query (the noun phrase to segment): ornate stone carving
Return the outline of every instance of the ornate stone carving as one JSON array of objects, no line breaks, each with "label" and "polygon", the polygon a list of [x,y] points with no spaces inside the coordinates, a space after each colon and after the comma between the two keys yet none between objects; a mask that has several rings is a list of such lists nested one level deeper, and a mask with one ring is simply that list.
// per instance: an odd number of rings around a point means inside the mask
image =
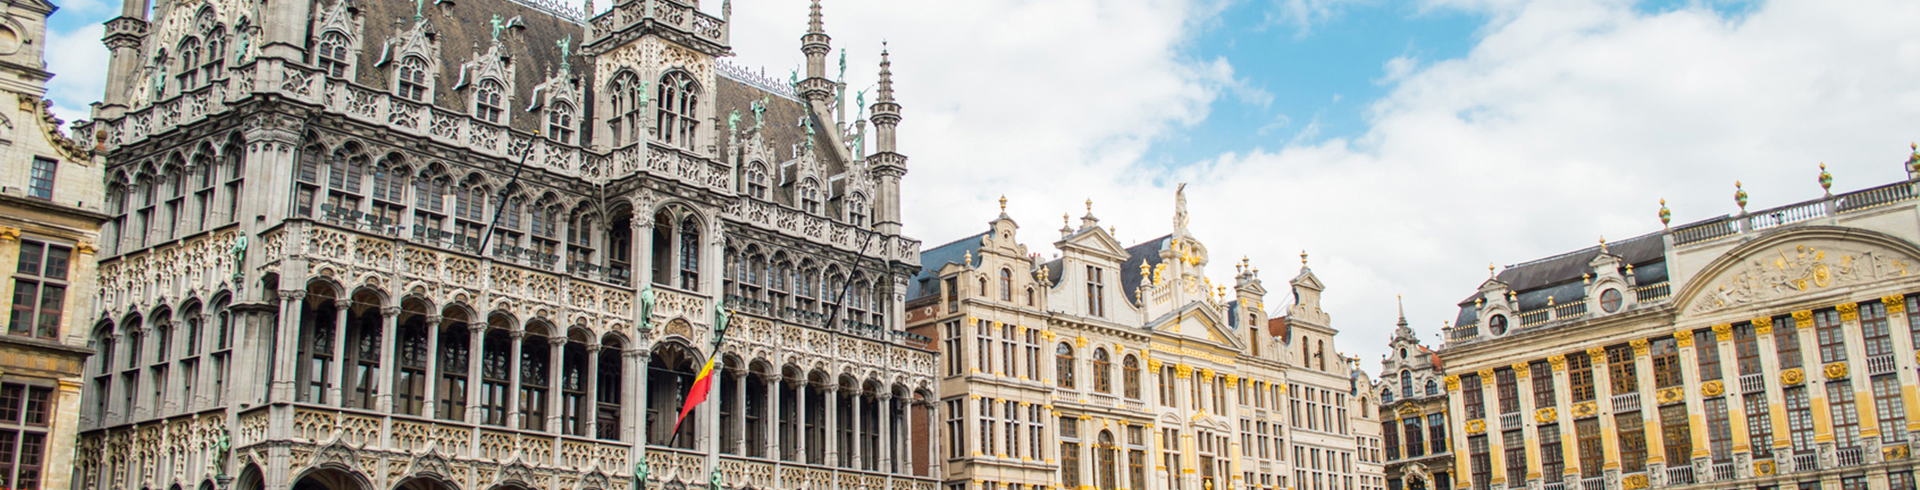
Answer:
[{"label": "ornate stone carving", "polygon": [[1795,327],[1799,329],[1813,328],[1814,324],[1811,310],[1799,310],[1791,313],[1795,323]]},{"label": "ornate stone carving", "polygon": [[1780,377],[1782,384],[1788,386],[1797,385],[1805,381],[1804,373],[1799,367],[1782,371]]},{"label": "ornate stone carving", "polygon": [[1854,321],[1858,319],[1858,304],[1854,303],[1843,303],[1835,306],[1839,314],[1842,321]]},{"label": "ornate stone carving", "polygon": [[1473,420],[1466,421],[1465,428],[1468,434],[1479,434],[1485,432],[1486,424],[1483,419],[1477,419]]},{"label": "ornate stone carving", "polygon": [[1849,367],[1847,363],[1843,361],[1826,364],[1823,368],[1824,373],[1828,379],[1839,379],[1847,377],[1849,372]]},{"label": "ornate stone carving", "polygon": [[1724,342],[1732,340],[1731,324],[1719,324],[1712,327],[1714,333],[1717,341]]},{"label": "ornate stone carving", "polygon": [[1751,323],[1755,329],[1756,335],[1767,335],[1771,333],[1772,325],[1772,317],[1759,317],[1751,320]]},{"label": "ornate stone carving", "polygon": [[1690,330],[1680,330],[1673,333],[1678,347],[1693,347],[1693,332]]},{"label": "ornate stone carving", "polygon": [[1565,355],[1556,354],[1551,356],[1548,358],[1551,370],[1557,372],[1566,370],[1566,359]]},{"label": "ornate stone carving", "polygon": [[1884,305],[1888,313],[1901,313],[1905,311],[1905,305],[1904,296],[1895,294],[1883,297],[1881,300]]},{"label": "ornate stone carving", "polygon": [[1552,407],[1538,409],[1535,416],[1536,422],[1543,424],[1550,423],[1557,420],[1558,414],[1556,409]]},{"label": "ornate stone carving", "polygon": [[1720,380],[1714,380],[1701,383],[1701,392],[1704,397],[1711,397],[1718,396],[1724,394],[1724,383]]},{"label": "ornate stone carving", "polygon": [[1874,281],[1906,275],[1911,258],[1895,251],[1853,243],[1827,242],[1804,242],[1790,245],[1783,244],[1768,252],[1755,253],[1743,259],[1742,263],[1712,279],[1709,286],[1685,309],[1690,313],[1699,314],[1801,294],[1813,290]]}]

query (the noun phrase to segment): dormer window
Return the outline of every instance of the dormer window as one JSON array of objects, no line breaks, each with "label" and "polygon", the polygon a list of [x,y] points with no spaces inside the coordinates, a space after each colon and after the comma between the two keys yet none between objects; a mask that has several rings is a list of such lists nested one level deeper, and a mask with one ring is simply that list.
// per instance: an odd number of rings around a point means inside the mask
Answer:
[{"label": "dormer window", "polygon": [[573,138],[573,109],[570,104],[562,103],[555,103],[549,111],[547,129],[549,137],[555,141],[564,144],[571,143]]},{"label": "dormer window", "polygon": [[1012,275],[1010,269],[1003,268],[999,272],[1000,301],[1012,301]]},{"label": "dormer window", "polygon": [[475,96],[474,115],[480,119],[492,123],[498,124],[502,123],[503,107],[502,100],[503,86],[497,81],[489,79],[481,82]]},{"label": "dormer window", "polygon": [[1087,266],[1087,287],[1088,315],[1098,317],[1104,317],[1104,286],[1103,269],[1093,266]]},{"label": "dormer window", "polygon": [[801,209],[808,214],[819,214],[820,203],[819,199],[817,186],[811,179],[803,183],[800,192],[800,199]]},{"label": "dormer window", "polygon": [[861,196],[855,195],[848,205],[848,219],[849,223],[856,227],[861,228],[866,227],[867,213],[866,204]]},{"label": "dormer window", "polygon": [[695,116],[699,94],[699,88],[690,75],[683,71],[673,71],[662,78],[657,88],[655,138],[663,143],[684,147],[692,147],[697,131],[698,122]]},{"label": "dormer window", "polygon": [[330,31],[322,35],[315,49],[315,65],[328,76],[338,78],[343,78],[347,76],[347,70],[349,66],[348,42],[345,36],[338,32]]},{"label": "dormer window", "polygon": [[767,182],[767,173],[764,164],[756,161],[751,163],[748,168],[746,181],[748,194],[757,199],[765,199],[768,187]]},{"label": "dormer window", "polygon": [[409,56],[400,62],[395,93],[400,97],[418,102],[425,102],[427,95],[427,65],[426,61],[418,57]]}]

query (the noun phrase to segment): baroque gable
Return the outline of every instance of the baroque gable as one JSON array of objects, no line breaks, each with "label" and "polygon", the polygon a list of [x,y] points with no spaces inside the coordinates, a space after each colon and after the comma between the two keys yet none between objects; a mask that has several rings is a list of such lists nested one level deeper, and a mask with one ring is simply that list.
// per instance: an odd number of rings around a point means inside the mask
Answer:
[{"label": "baroque gable", "polygon": [[1811,227],[1781,233],[1737,247],[1716,259],[1692,279],[1679,297],[1682,315],[1706,315],[1733,308],[1759,305],[1832,291],[1845,286],[1877,283],[1920,274],[1920,248],[1902,239],[1864,230],[1833,227]]}]

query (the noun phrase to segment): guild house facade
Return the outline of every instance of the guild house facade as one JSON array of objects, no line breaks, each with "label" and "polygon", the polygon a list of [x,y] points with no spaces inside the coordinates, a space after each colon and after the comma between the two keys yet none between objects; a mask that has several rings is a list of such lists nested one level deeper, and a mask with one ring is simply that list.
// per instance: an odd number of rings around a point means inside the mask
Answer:
[{"label": "guild house facade", "polygon": [[[799,43],[806,71],[780,82],[728,65],[731,4],[690,0],[625,0],[606,8],[517,0],[300,0],[280,2],[128,0],[106,27],[111,82],[91,121],[76,126],[105,158],[104,227],[99,243],[100,299],[71,334],[97,352],[86,361],[73,483],[88,489],[524,490],[702,489],[933,490],[937,466],[911,428],[932,423],[935,356],[924,340],[904,332],[903,300],[918,265],[919,241],[900,235],[900,181],[907,169],[893,142],[900,113],[884,51],[874,103],[862,108],[826,70],[831,42],[817,1]],[[715,358],[715,394],[677,427],[676,417],[695,374]]]},{"label": "guild house facade", "polygon": [[1183,192],[1177,195],[1171,234],[1128,247],[1119,243],[1089,208],[1076,227],[1065,221],[1053,246],[1061,256],[1045,261],[1019,240],[1019,225],[1003,211],[983,232],[925,251],[926,269],[909,285],[908,328],[933,339],[940,353],[933,455],[944,464],[944,490],[1252,490],[1373,490],[1381,488],[1377,426],[1368,379],[1335,350],[1330,317],[1318,307],[1323,284],[1304,264],[1292,281],[1285,317],[1269,319],[1265,312],[1267,290],[1250,262],[1239,260],[1230,281],[1215,283],[1205,274],[1212,257],[1203,241],[1189,233]]},{"label": "guild house facade", "polygon": [[[1409,382],[1387,383],[1401,400],[1417,400],[1398,413],[1409,429],[1416,413],[1446,426],[1427,435],[1448,440],[1428,450],[1449,450],[1442,459],[1401,456],[1388,473],[1413,475],[1449,473],[1455,489],[1524,488],[1603,490],[1666,488],[1908,490],[1915,488],[1914,444],[1920,443],[1920,398],[1916,394],[1920,322],[1920,151],[1905,160],[1909,179],[1764,210],[1746,210],[1747,193],[1735,186],[1736,213],[1678,226],[1667,226],[1670,213],[1662,206],[1660,231],[1490,271],[1492,275],[1466,298],[1435,359],[1404,361],[1416,387],[1439,375],[1445,408],[1430,405],[1433,391],[1406,392]],[[1402,476],[1404,488],[1442,488],[1446,479]],[[1402,430],[1400,447],[1418,444],[1417,431]],[[1822,168],[1818,188],[1827,190],[1834,179]]]}]

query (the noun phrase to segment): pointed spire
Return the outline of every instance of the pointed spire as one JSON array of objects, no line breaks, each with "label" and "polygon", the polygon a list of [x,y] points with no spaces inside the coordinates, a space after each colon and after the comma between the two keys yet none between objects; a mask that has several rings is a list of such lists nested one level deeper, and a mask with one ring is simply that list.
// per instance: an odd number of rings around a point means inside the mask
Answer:
[{"label": "pointed spire", "polygon": [[822,7],[820,0],[811,0],[808,29],[808,34],[824,34]]},{"label": "pointed spire", "polygon": [[880,69],[878,85],[878,98],[875,100],[880,103],[885,103],[894,102],[891,76],[890,65],[890,55],[887,47],[887,43],[883,40],[882,60],[880,64]]},{"label": "pointed spire", "polygon": [[1405,316],[1403,299],[1400,295],[1396,295],[1396,301],[1399,311],[1397,325],[1399,327],[1407,327],[1409,324]]}]

